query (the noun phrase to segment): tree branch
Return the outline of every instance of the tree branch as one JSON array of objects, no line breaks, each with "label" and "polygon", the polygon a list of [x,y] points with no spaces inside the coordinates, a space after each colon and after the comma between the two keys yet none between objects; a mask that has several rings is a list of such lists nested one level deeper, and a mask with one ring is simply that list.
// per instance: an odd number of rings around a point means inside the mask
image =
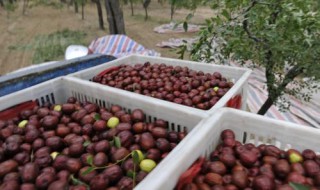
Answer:
[{"label": "tree branch", "polygon": [[285,77],[279,87],[280,90],[285,88],[293,79],[303,73],[303,70],[304,68],[300,66],[296,65],[297,66],[292,67],[285,76]]},{"label": "tree branch", "polygon": [[253,35],[249,29],[249,25],[247,17],[247,13],[257,4],[257,1],[256,0],[252,0],[251,4],[244,12],[244,19],[242,23],[244,31],[245,31],[249,38],[255,41],[256,42],[262,42],[262,40]]},{"label": "tree branch", "polygon": [[274,9],[275,11],[271,13],[269,21],[269,24],[275,24],[277,18],[281,11],[281,6],[279,6],[281,1],[282,0],[279,0],[275,6]]},{"label": "tree branch", "polygon": [[275,77],[273,71],[274,62],[272,60],[272,52],[270,49],[266,54],[266,55],[265,59],[266,57],[265,73],[267,81],[267,90],[269,94],[273,94],[274,90],[275,92],[275,87],[274,85],[275,81]]},{"label": "tree branch", "polygon": [[246,18],[243,22],[243,28],[247,34],[249,38],[255,41],[256,42],[261,42],[263,41],[252,34],[248,27],[248,21]]},{"label": "tree branch", "polygon": [[[265,45],[265,49],[267,50],[266,57],[266,71],[267,85],[269,94],[274,92],[276,91],[275,86],[275,74],[274,76],[273,70],[275,63],[272,59],[272,52],[268,45]],[[279,5],[281,0],[279,0],[279,2],[274,6],[275,11],[271,13],[269,21],[269,24],[275,24],[277,18],[280,12],[281,7]]]}]

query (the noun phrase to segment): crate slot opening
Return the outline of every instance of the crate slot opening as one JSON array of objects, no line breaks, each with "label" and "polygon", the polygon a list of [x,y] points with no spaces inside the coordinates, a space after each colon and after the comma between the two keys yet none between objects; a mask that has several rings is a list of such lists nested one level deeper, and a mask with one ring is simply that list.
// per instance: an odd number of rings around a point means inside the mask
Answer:
[{"label": "crate slot opening", "polygon": [[175,124],[173,123],[170,124],[169,122],[169,126],[170,126],[172,131],[176,131],[175,128]]},{"label": "crate slot opening", "polygon": [[246,143],[247,139],[247,132],[243,132],[243,136],[242,143]]}]

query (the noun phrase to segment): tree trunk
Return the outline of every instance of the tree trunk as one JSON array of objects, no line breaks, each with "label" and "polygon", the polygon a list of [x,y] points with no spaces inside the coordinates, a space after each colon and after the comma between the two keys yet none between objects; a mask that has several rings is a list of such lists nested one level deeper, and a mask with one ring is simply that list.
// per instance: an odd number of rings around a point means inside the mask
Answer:
[{"label": "tree trunk", "polygon": [[[22,12],[24,16],[26,11],[26,10],[28,6],[28,1],[30,0],[23,0],[23,9]],[[1,1],[2,0],[0,0],[0,1]]]},{"label": "tree trunk", "polygon": [[131,12],[131,16],[135,16],[134,15],[133,3],[132,0],[130,0]]},{"label": "tree trunk", "polygon": [[145,22],[148,18],[148,11],[147,10],[149,5],[151,1],[152,0],[143,0],[143,6],[145,10]]},{"label": "tree trunk", "polygon": [[[281,95],[282,92],[286,89],[287,85],[291,82],[298,76],[303,73],[303,67],[295,66],[294,67],[290,69],[283,79],[281,84],[275,89],[272,91],[268,88],[268,97],[267,99],[258,112],[258,114],[263,115],[264,115],[273,104]],[[272,94],[270,93],[272,92]],[[268,81],[268,78],[267,79]]]},{"label": "tree trunk", "polygon": [[75,13],[78,13],[78,4],[77,0],[74,0],[74,3]]},{"label": "tree trunk", "polygon": [[60,0],[61,3],[66,3],[66,0]]},{"label": "tree trunk", "polygon": [[0,6],[3,7],[4,7],[4,5],[3,0],[0,0]]},{"label": "tree trunk", "polygon": [[117,0],[105,0],[105,6],[107,14],[107,17],[109,25],[110,34],[125,34],[125,27],[124,22],[123,13],[120,7],[119,1]]},{"label": "tree trunk", "polygon": [[149,20],[148,19],[148,12],[146,7],[145,9],[145,21]]},{"label": "tree trunk", "polygon": [[84,20],[84,0],[82,0],[81,3],[81,8],[82,16],[82,20]]},{"label": "tree trunk", "polygon": [[68,3],[68,9],[70,5],[71,7],[74,3],[74,0],[70,0]]},{"label": "tree trunk", "polygon": [[174,3],[175,5],[175,1],[172,1],[171,5],[171,9],[170,16],[171,21],[173,20],[174,10],[174,5],[175,7]]},{"label": "tree trunk", "polygon": [[99,28],[102,30],[104,30],[103,13],[102,15],[102,11],[101,4],[100,0],[95,0],[94,2],[96,3],[98,16],[99,22]]},{"label": "tree trunk", "polygon": [[274,102],[269,96],[267,99],[261,107],[257,113],[258,114],[260,115],[264,115],[273,104]]}]

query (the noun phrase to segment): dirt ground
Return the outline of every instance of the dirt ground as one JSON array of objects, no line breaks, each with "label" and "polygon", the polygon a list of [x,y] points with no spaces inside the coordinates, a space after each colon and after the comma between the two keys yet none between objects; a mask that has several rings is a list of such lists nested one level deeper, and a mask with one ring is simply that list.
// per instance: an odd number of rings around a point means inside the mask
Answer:
[{"label": "dirt ground", "polygon": [[[26,15],[22,15],[22,5],[19,5],[18,9],[8,15],[6,11],[0,8],[0,75],[1,75],[32,64],[32,56],[35,50],[26,48],[14,49],[9,47],[16,46],[20,44],[29,44],[38,34],[49,34],[53,32],[67,28],[73,30],[83,31],[88,34],[85,40],[88,45],[94,39],[108,34],[108,25],[105,12],[103,12],[106,31],[99,30],[95,3],[85,5],[85,19],[81,20],[81,13],[75,14],[73,8],[65,6],[61,9],[57,9],[47,6],[36,6],[28,9]],[[154,27],[170,22],[170,5],[161,5],[154,1],[150,4],[149,11],[149,20],[144,22],[144,10],[140,4],[134,6],[135,15],[131,17],[131,10],[129,6],[123,6],[126,31],[128,36],[150,49],[154,49],[159,52],[165,57],[177,57],[176,53],[169,49],[156,47],[157,43],[173,38],[186,37],[193,37],[196,33],[164,34],[159,34],[152,31]],[[205,19],[212,15],[211,9],[206,8],[199,8],[196,12],[192,22],[198,24],[204,23]],[[183,20],[190,11],[182,9],[175,12],[174,20]]]}]

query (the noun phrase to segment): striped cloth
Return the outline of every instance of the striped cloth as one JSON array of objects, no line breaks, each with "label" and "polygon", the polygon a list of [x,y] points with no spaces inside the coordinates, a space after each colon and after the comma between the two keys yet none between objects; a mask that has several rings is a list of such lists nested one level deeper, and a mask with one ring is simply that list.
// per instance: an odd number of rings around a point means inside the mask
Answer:
[{"label": "striped cloth", "polygon": [[152,56],[160,56],[160,55],[157,51],[147,49],[143,46],[125,35],[106,35],[108,36],[100,37],[90,43],[89,48],[89,52],[95,54],[102,54],[111,55],[118,58],[121,57],[131,54],[136,54]]},{"label": "striped cloth", "polygon": [[[277,107],[273,105],[268,111],[265,116],[272,118],[291,122],[303,125],[310,126],[317,128],[320,128],[320,106],[315,103],[311,102],[309,103],[298,100],[294,97],[288,95],[291,105],[288,111],[284,112],[279,111]],[[249,86],[248,91],[248,107],[252,113],[257,113],[260,108],[268,97],[268,93],[266,88],[265,80],[266,82],[264,69],[260,68],[255,68],[252,73],[248,81]],[[231,66],[240,66],[232,61]]]}]

